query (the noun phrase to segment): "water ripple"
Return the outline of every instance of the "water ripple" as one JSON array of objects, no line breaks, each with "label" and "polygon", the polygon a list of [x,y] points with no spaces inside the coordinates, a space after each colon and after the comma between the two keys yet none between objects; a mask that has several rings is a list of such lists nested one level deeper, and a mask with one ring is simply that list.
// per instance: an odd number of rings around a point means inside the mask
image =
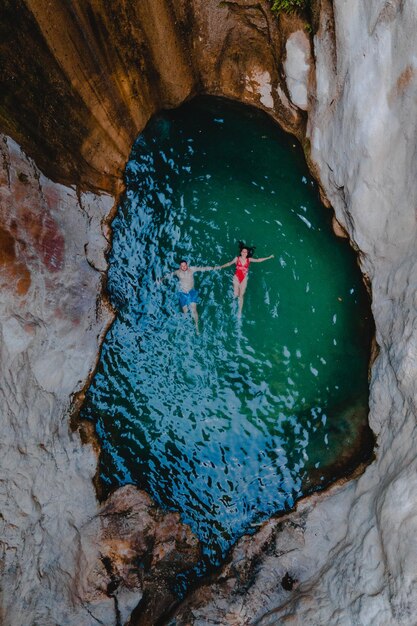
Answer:
[{"label": "water ripple", "polygon": [[[109,292],[118,315],[105,340],[100,362],[83,410],[84,416],[94,420],[102,443],[101,478],[110,487],[131,481],[148,490],[161,505],[178,510],[202,540],[209,558],[215,562],[241,533],[276,511],[292,507],[314,474],[315,487],[322,485],[316,469],[334,465],[345,448],[352,444],[366,419],[369,306],[352,251],[344,241],[337,241],[331,233],[329,215],[320,203],[301,156],[272,123],[250,111],[221,103],[197,102],[155,118],[136,143],[126,170],[126,194],[113,223],[114,234],[109,273]],[[252,266],[242,320],[237,320],[231,285],[232,269],[195,275],[200,295],[201,334],[197,337],[192,321],[181,314],[177,299],[175,279],[160,285],[155,281],[176,268],[184,256],[197,266],[224,263],[235,256],[238,239],[257,244],[257,257],[275,254],[275,260]]]}]

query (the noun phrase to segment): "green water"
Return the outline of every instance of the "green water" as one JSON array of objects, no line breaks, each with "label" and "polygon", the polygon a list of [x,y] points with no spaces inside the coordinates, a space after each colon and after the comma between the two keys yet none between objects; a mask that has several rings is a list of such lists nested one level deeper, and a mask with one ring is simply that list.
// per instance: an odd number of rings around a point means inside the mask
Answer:
[{"label": "green water", "polygon": [[[83,409],[83,416],[94,420],[102,445],[100,464],[101,478],[108,489],[131,482],[147,490],[163,507],[178,510],[201,540],[209,562],[218,562],[236,538],[272,514],[293,507],[296,500],[313,488],[321,488],[370,453],[369,447],[358,456],[358,441],[366,432],[370,322],[369,304],[354,254],[346,241],[335,238],[330,227],[331,213],[319,203],[316,187],[308,172],[299,146],[261,113],[222,101],[201,99],[154,118],[135,144],[126,171],[126,193],[113,224],[114,233],[108,288],[118,315],[105,340],[100,362]],[[232,289],[233,267],[194,276],[200,297],[200,336],[196,335],[191,317],[184,318],[178,303],[176,278],[160,285],[155,280],[176,268],[183,257],[192,265],[223,264],[236,256],[238,239],[256,245],[255,258],[275,254],[275,259],[251,265],[242,319],[238,321]]]}]

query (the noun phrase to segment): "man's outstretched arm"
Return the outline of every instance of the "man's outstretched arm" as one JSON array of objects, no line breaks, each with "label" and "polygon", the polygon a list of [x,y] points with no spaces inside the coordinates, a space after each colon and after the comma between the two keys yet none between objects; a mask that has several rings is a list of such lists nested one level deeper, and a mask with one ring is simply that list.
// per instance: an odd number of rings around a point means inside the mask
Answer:
[{"label": "man's outstretched arm", "polygon": [[222,266],[210,266],[198,267],[194,267],[192,268],[194,272],[200,272],[218,270],[224,268],[222,267],[227,267],[224,265]]},{"label": "man's outstretched arm", "polygon": [[156,284],[160,284],[166,280],[170,279],[171,278],[176,275],[177,269],[176,271],[170,272],[166,274],[162,277],[155,280]]}]

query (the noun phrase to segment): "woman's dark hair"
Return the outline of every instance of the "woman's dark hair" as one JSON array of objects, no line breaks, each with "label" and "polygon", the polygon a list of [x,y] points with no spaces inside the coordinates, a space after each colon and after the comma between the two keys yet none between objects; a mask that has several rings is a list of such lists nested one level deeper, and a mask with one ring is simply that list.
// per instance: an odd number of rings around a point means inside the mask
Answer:
[{"label": "woman's dark hair", "polygon": [[248,257],[252,257],[256,248],[256,246],[249,246],[244,243],[245,242],[240,241],[238,242],[239,250],[240,254],[244,248],[248,250]]}]

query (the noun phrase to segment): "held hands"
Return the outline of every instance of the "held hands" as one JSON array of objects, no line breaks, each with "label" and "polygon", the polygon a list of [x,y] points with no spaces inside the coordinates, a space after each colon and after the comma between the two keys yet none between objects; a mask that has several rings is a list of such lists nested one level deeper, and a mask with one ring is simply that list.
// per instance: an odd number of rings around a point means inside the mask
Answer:
[{"label": "held hands", "polygon": [[159,285],[163,283],[165,281],[171,278],[174,274],[175,273],[168,273],[161,277],[156,279],[155,282],[155,284]]}]

